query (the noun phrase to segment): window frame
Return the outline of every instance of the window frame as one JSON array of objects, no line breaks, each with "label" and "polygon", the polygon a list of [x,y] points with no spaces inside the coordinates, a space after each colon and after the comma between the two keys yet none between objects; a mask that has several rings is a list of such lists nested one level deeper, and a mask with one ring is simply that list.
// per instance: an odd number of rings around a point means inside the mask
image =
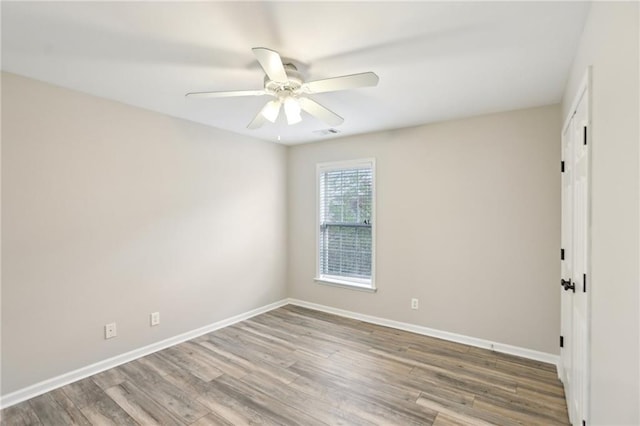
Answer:
[{"label": "window frame", "polygon": [[[318,163],[316,165],[316,192],[315,196],[316,200],[315,230],[315,257],[316,267],[314,281],[319,284],[334,286],[356,290],[373,292],[377,291],[375,278],[376,272],[376,166],[375,158],[365,158],[361,159]],[[320,179],[323,172],[335,170],[345,170],[357,168],[363,168],[363,166],[371,169],[372,180],[371,189],[371,223],[371,280],[366,280],[347,277],[328,275],[322,275],[320,272],[320,240],[321,236],[320,225],[320,211],[321,207],[320,192]]]}]

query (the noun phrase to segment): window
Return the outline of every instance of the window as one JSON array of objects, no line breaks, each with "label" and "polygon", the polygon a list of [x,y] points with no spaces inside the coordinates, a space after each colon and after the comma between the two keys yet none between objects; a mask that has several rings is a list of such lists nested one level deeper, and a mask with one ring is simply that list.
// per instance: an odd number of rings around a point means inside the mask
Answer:
[{"label": "window", "polygon": [[375,198],[374,159],[318,164],[318,252],[316,281],[331,284],[369,290],[375,289],[374,283],[375,211]]}]

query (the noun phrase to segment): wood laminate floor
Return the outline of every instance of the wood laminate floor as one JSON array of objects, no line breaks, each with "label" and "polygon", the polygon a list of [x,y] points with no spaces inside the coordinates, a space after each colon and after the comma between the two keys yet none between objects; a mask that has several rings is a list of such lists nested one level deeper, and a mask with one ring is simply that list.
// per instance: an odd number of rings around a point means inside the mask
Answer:
[{"label": "wood laminate floor", "polygon": [[562,386],[552,365],[348,319],[295,306],[289,305],[79,381],[3,410],[2,425],[137,425],[232,425],[255,424],[284,425],[508,425],[567,425],[568,421]]}]

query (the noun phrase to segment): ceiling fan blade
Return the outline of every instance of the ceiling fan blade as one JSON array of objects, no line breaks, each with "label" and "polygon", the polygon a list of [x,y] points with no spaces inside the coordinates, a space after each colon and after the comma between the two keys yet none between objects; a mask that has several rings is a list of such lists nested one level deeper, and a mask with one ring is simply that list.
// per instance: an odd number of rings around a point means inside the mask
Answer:
[{"label": "ceiling fan blade", "polygon": [[266,122],[266,118],[262,115],[262,111],[260,111],[255,117],[247,126],[248,129],[253,130],[257,129],[263,126]]},{"label": "ceiling fan blade", "polygon": [[335,126],[342,124],[344,120],[343,118],[331,111],[326,108],[315,101],[309,98],[304,97],[300,97],[299,102],[302,109],[313,116],[330,125]]},{"label": "ceiling fan blade", "polygon": [[374,72],[366,72],[357,74],[343,76],[319,80],[308,82],[303,85],[303,90],[308,93],[319,93],[366,87],[375,86],[379,83],[379,78]]},{"label": "ceiling fan blade", "polygon": [[253,48],[252,50],[258,61],[270,80],[280,83],[287,83],[289,79],[287,75],[281,58],[278,52],[265,48]]},{"label": "ceiling fan blade", "polygon": [[184,96],[190,97],[199,98],[221,98],[228,97],[251,96],[261,96],[267,93],[263,90],[247,90],[243,91],[226,91],[204,92],[194,92],[188,93]]}]

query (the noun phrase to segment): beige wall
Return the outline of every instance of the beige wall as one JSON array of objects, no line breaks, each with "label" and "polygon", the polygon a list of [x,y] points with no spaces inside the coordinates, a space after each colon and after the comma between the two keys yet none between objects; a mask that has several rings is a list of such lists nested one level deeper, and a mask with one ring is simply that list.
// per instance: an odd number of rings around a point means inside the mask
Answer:
[{"label": "beige wall", "polygon": [[[558,354],[559,317],[560,155],[560,106],[548,106],[449,122],[291,147],[288,152],[289,252],[288,284],[290,297],[334,307],[551,353]],[[367,293],[317,284],[313,281],[315,270],[315,169],[317,162],[375,157],[377,172],[377,293]],[[413,296],[420,299],[420,309],[412,312],[409,301]]]},{"label": "beige wall", "polygon": [[[264,305],[286,297],[286,148],[56,87],[13,75],[2,73],[2,395],[31,384]],[[103,325],[117,321],[118,337],[109,341],[103,339]],[[149,328],[149,312],[161,312],[161,326]]]},{"label": "beige wall", "polygon": [[579,49],[572,68],[563,103],[565,117],[588,65],[593,66],[592,161],[592,264],[591,305],[592,309],[591,352],[591,412],[587,424],[596,425],[639,425],[640,421],[639,335],[640,331],[639,280],[639,172],[639,90],[639,12],[639,3],[594,2],[587,20]]}]

